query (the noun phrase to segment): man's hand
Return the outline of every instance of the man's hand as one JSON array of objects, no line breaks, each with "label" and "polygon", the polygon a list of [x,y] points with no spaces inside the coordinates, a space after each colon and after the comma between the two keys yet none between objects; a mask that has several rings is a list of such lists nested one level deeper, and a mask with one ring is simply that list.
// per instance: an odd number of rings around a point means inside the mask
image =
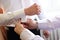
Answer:
[{"label": "man's hand", "polygon": [[23,30],[25,30],[24,26],[19,22],[21,21],[18,21],[15,26],[14,32],[15,31],[19,36]]},{"label": "man's hand", "polygon": [[40,6],[35,3],[34,5],[33,3],[33,5],[29,7],[24,10],[26,15],[30,15],[39,14],[41,11]]},{"label": "man's hand", "polygon": [[50,33],[48,30],[43,30],[43,34],[47,39],[49,37]]}]

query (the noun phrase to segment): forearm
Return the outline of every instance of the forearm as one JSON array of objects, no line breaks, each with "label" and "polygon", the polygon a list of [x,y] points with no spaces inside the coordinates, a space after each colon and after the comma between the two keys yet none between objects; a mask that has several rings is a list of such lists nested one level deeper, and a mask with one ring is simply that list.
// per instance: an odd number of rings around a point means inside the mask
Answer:
[{"label": "forearm", "polygon": [[[0,14],[0,25],[4,25],[8,23],[10,23],[8,22],[13,20],[11,19],[15,20],[21,18],[23,18],[23,20],[25,16],[24,11],[24,9],[21,9],[13,12],[9,12],[4,14]],[[12,21],[12,23],[13,23],[13,22]]]},{"label": "forearm", "polygon": [[48,29],[46,30],[53,29],[60,28],[59,25],[60,27],[60,21],[59,23],[60,18],[56,17],[53,18],[41,20],[38,22],[38,28],[41,29]]}]

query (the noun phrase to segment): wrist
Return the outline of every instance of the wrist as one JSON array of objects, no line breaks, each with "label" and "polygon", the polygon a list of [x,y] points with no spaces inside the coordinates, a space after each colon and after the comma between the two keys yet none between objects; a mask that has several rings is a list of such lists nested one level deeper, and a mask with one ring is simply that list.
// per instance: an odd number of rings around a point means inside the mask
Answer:
[{"label": "wrist", "polygon": [[31,14],[33,10],[30,8],[25,8],[24,10],[26,15],[31,15]]},{"label": "wrist", "polygon": [[26,7],[24,10],[24,11],[26,15],[28,15],[28,11]]}]

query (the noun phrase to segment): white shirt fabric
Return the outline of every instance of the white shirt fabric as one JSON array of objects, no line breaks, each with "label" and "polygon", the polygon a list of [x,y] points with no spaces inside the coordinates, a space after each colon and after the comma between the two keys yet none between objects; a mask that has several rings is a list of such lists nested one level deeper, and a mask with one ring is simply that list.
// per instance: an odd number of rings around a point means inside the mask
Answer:
[{"label": "white shirt fabric", "polygon": [[20,38],[23,40],[45,40],[43,38],[38,35],[34,35],[32,32],[27,29],[25,29],[25,31],[24,29],[20,35]]},{"label": "white shirt fabric", "polygon": [[38,28],[41,29],[47,29],[47,30],[51,29],[49,30],[54,29],[60,28],[60,14],[58,15],[55,16],[55,17],[43,19],[44,20],[39,20],[38,24]]},{"label": "white shirt fabric", "polygon": [[32,19],[34,21],[39,21],[40,20],[38,16],[38,15],[29,16],[27,14],[26,19],[27,20],[28,19]]},{"label": "white shirt fabric", "polygon": [[[20,10],[15,11],[2,14],[0,14],[0,25],[5,25],[10,24],[16,21],[17,19],[22,18],[26,17],[25,16],[24,11],[24,9],[20,9]],[[23,16],[24,16],[25,17],[23,17]]]}]

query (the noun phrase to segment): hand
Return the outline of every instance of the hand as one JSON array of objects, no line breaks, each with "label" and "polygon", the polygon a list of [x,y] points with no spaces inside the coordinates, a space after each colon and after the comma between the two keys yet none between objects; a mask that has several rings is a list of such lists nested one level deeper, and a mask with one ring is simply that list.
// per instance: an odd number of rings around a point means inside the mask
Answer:
[{"label": "hand", "polygon": [[0,8],[0,14],[3,14],[3,10],[4,9]]},{"label": "hand", "polygon": [[35,3],[36,4],[34,4],[31,6],[25,9],[25,13],[26,15],[30,15],[39,14],[41,11],[40,6]]},{"label": "hand", "polygon": [[43,30],[43,34],[47,39],[49,37],[50,33],[49,31],[45,30]]},{"label": "hand", "polygon": [[20,21],[19,21],[15,24],[15,29],[14,30],[19,36],[24,29],[25,31],[25,29],[23,25],[23,23],[22,25]]},{"label": "hand", "polygon": [[30,29],[37,29],[37,22],[34,21],[30,19],[27,19],[27,23],[26,21],[27,25],[27,28]]}]

